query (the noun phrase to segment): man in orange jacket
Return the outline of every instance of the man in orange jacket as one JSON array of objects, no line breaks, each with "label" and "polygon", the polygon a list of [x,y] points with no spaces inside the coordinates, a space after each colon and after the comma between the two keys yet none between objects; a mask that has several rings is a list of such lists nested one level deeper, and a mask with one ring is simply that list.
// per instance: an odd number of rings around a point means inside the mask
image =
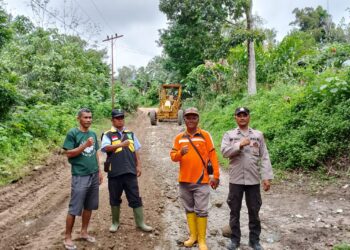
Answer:
[{"label": "man in orange jacket", "polygon": [[[178,180],[180,184],[179,187],[180,197],[185,208],[190,234],[189,239],[184,242],[185,247],[192,247],[198,240],[199,250],[207,250],[206,239],[206,235],[208,208],[210,190],[209,183],[215,190],[219,184],[219,165],[213,142],[210,134],[206,131],[198,128],[199,118],[199,111],[195,108],[187,108],[184,113],[184,119],[186,126],[186,131],[180,133],[175,137],[172,149],[170,153],[172,161],[176,162],[180,162],[180,167]],[[207,165],[210,159],[213,167],[213,177],[210,177],[207,170]]]}]

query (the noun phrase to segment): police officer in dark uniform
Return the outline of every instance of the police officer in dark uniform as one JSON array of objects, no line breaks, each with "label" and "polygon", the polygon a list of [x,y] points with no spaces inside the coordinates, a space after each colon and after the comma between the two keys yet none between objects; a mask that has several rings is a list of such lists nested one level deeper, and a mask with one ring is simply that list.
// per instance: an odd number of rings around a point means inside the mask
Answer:
[{"label": "police officer in dark uniform", "polygon": [[141,175],[141,170],[140,159],[138,151],[141,147],[140,143],[135,135],[132,131],[125,129],[124,112],[118,109],[114,109],[112,112],[112,128],[103,134],[102,141],[101,150],[107,153],[107,159],[105,165],[105,169],[108,173],[108,184],[112,214],[112,224],[109,230],[111,232],[116,232],[120,224],[119,220],[120,216],[120,205],[122,201],[121,197],[124,190],[130,207],[133,208],[134,216],[137,227],[144,231],[149,232],[154,229],[144,223],[142,201],[140,196],[137,178]]}]

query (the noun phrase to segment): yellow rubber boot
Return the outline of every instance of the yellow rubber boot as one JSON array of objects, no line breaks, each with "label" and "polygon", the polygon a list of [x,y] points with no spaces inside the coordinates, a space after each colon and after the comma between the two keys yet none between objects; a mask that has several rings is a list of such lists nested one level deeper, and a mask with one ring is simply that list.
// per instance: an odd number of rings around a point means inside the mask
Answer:
[{"label": "yellow rubber boot", "polygon": [[190,233],[190,235],[189,239],[184,242],[184,246],[187,247],[192,247],[195,242],[196,244],[197,240],[197,217],[195,213],[188,213],[186,214],[187,218],[187,221]]},{"label": "yellow rubber boot", "polygon": [[206,243],[206,237],[207,221],[207,217],[197,217],[197,224],[198,236],[198,240],[199,250],[208,250]]}]

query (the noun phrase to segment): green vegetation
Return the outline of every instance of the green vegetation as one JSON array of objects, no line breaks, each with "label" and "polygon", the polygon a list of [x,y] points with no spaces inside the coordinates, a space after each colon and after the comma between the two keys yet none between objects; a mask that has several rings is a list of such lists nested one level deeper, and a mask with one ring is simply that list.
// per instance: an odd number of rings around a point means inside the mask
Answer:
[{"label": "green vegetation", "polygon": [[[269,148],[272,160],[275,167],[287,169],[314,169],[325,164],[332,159],[340,158],[347,155],[349,151],[350,119],[350,67],[341,67],[342,57],[350,58],[350,47],[346,44],[334,44],[319,48],[310,48],[310,53],[295,53],[291,56],[287,55],[274,56],[275,53],[284,53],[284,51],[297,51],[300,42],[292,43],[296,47],[290,46],[288,50],[279,48],[285,46],[285,41],[292,38],[288,37],[275,48],[270,51],[264,51],[267,59],[275,58],[280,61],[281,57],[290,57],[285,63],[281,63],[271,75],[276,77],[276,81],[272,84],[261,84],[261,88],[266,89],[261,91],[255,96],[240,95],[236,94],[237,100],[226,96],[226,103],[221,96],[202,107],[205,111],[202,120],[203,126],[213,132],[216,144],[219,145],[223,132],[235,126],[232,113],[236,106],[249,106],[252,111],[252,126],[264,132]],[[297,64],[301,59],[305,61],[306,65],[301,66]],[[337,48],[340,54],[331,52],[332,48]],[[273,61],[268,65],[272,66],[277,64]],[[297,40],[303,38],[298,35]],[[313,54],[317,50],[317,56]],[[258,58],[258,64],[262,58]]]},{"label": "green vegetation", "polygon": [[[23,175],[23,169],[29,162],[34,163],[46,157],[47,153],[60,146],[68,129],[75,125],[75,117],[78,110],[83,107],[88,107],[92,110],[94,118],[97,122],[104,117],[109,116],[111,109],[109,79],[109,66],[102,61],[107,52],[90,49],[86,42],[75,36],[64,35],[53,29],[45,30],[34,26],[28,18],[21,16],[13,18],[0,8],[0,132],[0,185],[7,183]],[[116,89],[116,105],[128,111],[132,111],[137,108],[138,90],[123,87]]]},{"label": "green vegetation", "polygon": [[333,246],[333,250],[350,250],[350,245],[346,243],[341,243],[343,244],[336,245],[334,248]]},{"label": "green vegetation", "polygon": [[[201,109],[201,125],[212,133],[216,145],[219,149],[223,133],[235,126],[232,113],[237,106],[248,106],[252,112],[252,127],[264,132],[274,167],[281,169],[296,169],[313,170],[337,162],[349,163],[350,136],[350,25],[343,20],[337,26],[326,11],[320,7],[294,10],[295,20],[291,24],[296,27],[279,43],[275,43],[274,30],[265,29],[259,22],[254,23],[254,29],[245,23],[253,21],[249,15],[250,0],[229,1],[223,0],[217,1],[209,0],[193,2],[173,0],[160,0],[160,10],[167,15],[170,25],[160,33],[159,44],[164,47],[164,55],[153,58],[145,68],[125,67],[118,69],[116,95],[116,105],[131,113],[140,105],[152,106],[158,103],[158,88],[160,84],[180,82],[184,88],[185,107],[194,105]],[[28,18],[22,16],[12,17],[0,8],[0,152],[0,184],[7,183],[21,175],[23,166],[38,159],[42,159],[48,151],[60,146],[67,129],[75,124],[74,116],[80,107],[89,107],[93,111],[95,122],[107,117],[111,111],[109,78],[109,66],[103,62],[106,52],[89,48],[88,43],[79,37],[62,34],[55,30],[35,27]],[[252,56],[248,53],[247,40],[255,40],[255,58],[258,94],[247,95],[248,61]]]},{"label": "green vegetation", "polygon": [[[247,48],[245,42],[236,43],[232,41],[231,46],[225,58],[218,61],[208,61],[192,68],[182,81],[188,94],[191,98],[186,100],[186,106],[195,105],[202,109],[201,125],[213,134],[215,144],[219,147],[224,132],[236,126],[232,114],[233,110],[238,106],[248,106],[252,111],[252,126],[264,132],[273,164],[276,168],[313,170],[331,163],[340,159],[349,159],[350,141],[350,67],[342,64],[350,58],[350,48],[347,42],[350,38],[349,33],[350,24],[335,25],[326,10],[319,8],[294,9],[295,20],[292,24],[297,27],[278,44],[262,39],[257,41],[255,49],[256,59],[256,72],[259,91],[256,96],[249,96],[246,91],[248,68]],[[241,16],[247,1],[241,0],[234,6],[229,6],[227,14]],[[231,35],[238,37],[241,31],[238,26],[239,20],[235,19],[235,26],[230,26]],[[181,17],[170,19],[174,22],[170,29],[176,26],[175,22],[180,22]],[[227,29],[227,24],[222,24],[223,29]],[[174,3],[174,0],[162,2]]]},{"label": "green vegetation", "polygon": [[[299,9],[294,9],[295,20],[291,23],[295,28],[277,44],[274,39],[274,31],[265,29],[258,22],[254,26],[258,28],[250,30],[245,26],[249,9],[249,0],[229,1],[209,1],[191,3],[175,0],[161,0],[159,9],[166,14],[170,23],[169,27],[161,32],[159,43],[163,45],[166,54],[161,57],[156,57],[147,67],[138,69],[125,67],[119,74],[124,86],[134,86],[141,95],[140,102],[147,105],[154,105],[157,101],[157,88],[161,83],[172,82],[181,82],[184,88],[185,106],[198,106],[201,110],[201,126],[212,133],[216,146],[220,147],[221,139],[224,132],[236,126],[231,112],[238,106],[248,106],[252,112],[252,127],[264,132],[274,167],[281,169],[292,169],[315,170],[338,161],[344,164],[349,161],[350,137],[350,77],[350,53],[350,24],[343,21],[338,25],[333,23],[329,14],[322,7]],[[248,54],[247,39],[255,39],[255,57],[258,94],[252,96],[247,94],[248,68]],[[217,39],[213,44],[213,34]],[[209,18],[212,22],[203,22]]]}]

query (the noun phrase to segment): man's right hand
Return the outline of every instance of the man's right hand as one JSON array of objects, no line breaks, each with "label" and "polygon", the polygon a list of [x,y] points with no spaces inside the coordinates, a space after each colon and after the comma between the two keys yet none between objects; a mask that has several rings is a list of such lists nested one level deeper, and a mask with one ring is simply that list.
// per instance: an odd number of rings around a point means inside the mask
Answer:
[{"label": "man's right hand", "polygon": [[184,145],[181,149],[181,154],[182,156],[188,153],[189,149],[188,145]]},{"label": "man's right hand", "polygon": [[121,142],[120,146],[121,144],[121,147],[128,147],[130,145],[130,141],[128,140],[124,140],[126,141]]},{"label": "man's right hand", "polygon": [[248,138],[242,138],[240,141],[240,146],[241,150],[244,146],[250,145],[250,139]]},{"label": "man's right hand", "polygon": [[93,137],[89,137],[85,144],[87,148],[88,147],[89,147],[93,145],[94,144],[94,140]]}]

